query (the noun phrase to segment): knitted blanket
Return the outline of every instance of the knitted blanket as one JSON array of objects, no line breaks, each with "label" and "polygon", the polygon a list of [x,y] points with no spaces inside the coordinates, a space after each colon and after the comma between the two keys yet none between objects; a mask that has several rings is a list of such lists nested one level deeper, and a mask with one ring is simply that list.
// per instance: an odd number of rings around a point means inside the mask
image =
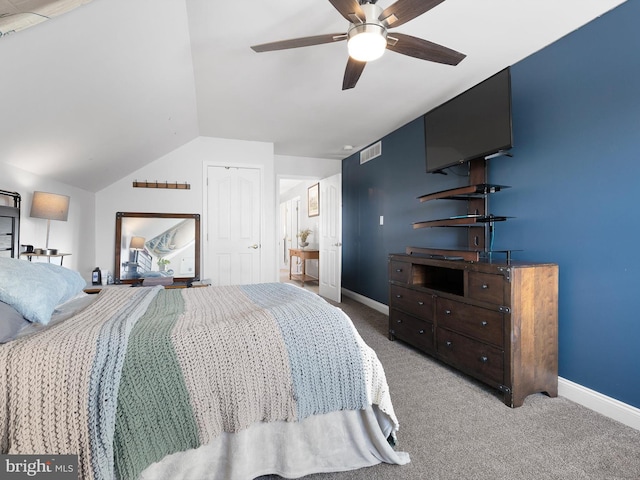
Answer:
[{"label": "knitted blanket", "polygon": [[345,314],[315,295],[291,285],[281,284],[254,285],[173,290],[156,288],[104,289],[94,303],[77,315],[40,333],[0,346],[0,394],[6,400],[0,414],[0,446],[2,453],[72,453],[80,456],[79,477],[85,479],[135,479],[143,469],[167,455],[204,445],[224,432],[238,432],[256,422],[296,422],[313,415],[348,409],[361,409],[374,403],[393,420],[395,434],[397,425],[383,370],[374,352],[366,346]]}]

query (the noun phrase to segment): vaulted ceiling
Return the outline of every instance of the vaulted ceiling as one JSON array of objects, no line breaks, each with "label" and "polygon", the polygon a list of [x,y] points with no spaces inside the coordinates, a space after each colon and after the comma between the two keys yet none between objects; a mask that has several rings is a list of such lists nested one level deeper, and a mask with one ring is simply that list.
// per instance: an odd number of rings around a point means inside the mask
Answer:
[{"label": "vaulted ceiling", "polygon": [[[346,31],[348,24],[327,0],[273,0],[269,2],[224,2],[215,0],[29,0],[0,0],[0,47],[0,161],[94,192],[200,135],[274,143],[276,154],[335,159],[350,155],[343,146],[364,147],[503,68],[512,65],[623,2],[619,0],[448,0],[421,16],[399,27],[398,31],[438,43],[468,55],[457,67],[428,62],[387,51],[381,59],[368,63],[355,89],[341,91],[342,78],[347,60],[346,42],[256,54],[249,46],[278,40]],[[3,14],[30,11],[43,6],[59,8],[64,2],[71,7],[67,13],[11,34],[2,29]],[[379,0],[378,4],[385,9],[393,0]]]}]

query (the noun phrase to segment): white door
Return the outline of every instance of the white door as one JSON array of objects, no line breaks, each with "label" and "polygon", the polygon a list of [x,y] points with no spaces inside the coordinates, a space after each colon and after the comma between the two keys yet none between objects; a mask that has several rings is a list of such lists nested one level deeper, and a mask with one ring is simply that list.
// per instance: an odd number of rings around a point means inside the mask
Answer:
[{"label": "white door", "polygon": [[319,295],[336,302],[341,302],[341,259],[342,255],[341,230],[341,210],[342,206],[341,189],[341,173],[330,177],[320,180],[320,237],[319,245],[320,255],[319,278]]},{"label": "white door", "polygon": [[210,166],[207,169],[207,235],[205,260],[207,274],[211,279],[213,285],[226,285],[258,283],[261,278],[260,219],[260,170],[253,168],[223,167]]}]

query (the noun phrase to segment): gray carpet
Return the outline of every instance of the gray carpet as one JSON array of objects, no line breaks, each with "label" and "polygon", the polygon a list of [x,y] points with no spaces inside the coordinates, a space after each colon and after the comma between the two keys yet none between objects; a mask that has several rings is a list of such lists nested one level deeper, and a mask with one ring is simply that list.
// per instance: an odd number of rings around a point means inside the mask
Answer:
[{"label": "gray carpet", "polygon": [[[309,475],[308,480],[387,480],[440,480],[553,479],[640,480],[640,432],[625,426],[561,397],[552,399],[542,394],[529,396],[522,407],[512,409],[504,405],[494,391],[421,353],[400,341],[392,342],[387,339],[387,317],[347,297],[340,306],[351,318],[364,339],[377,353],[385,369],[395,410],[401,424],[398,449],[410,453],[411,463],[405,466],[381,465],[349,472]],[[280,477],[268,476],[260,480],[272,480]]]}]

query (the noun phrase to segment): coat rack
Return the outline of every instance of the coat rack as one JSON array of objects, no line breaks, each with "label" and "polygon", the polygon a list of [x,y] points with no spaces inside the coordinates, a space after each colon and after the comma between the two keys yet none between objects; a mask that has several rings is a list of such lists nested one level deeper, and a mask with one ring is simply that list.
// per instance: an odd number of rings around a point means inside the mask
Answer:
[{"label": "coat rack", "polygon": [[150,182],[146,181],[142,182],[134,181],[132,186],[135,188],[147,188],[170,189],[182,189],[187,190],[191,188],[190,184],[186,183],[187,182],[181,183],[175,182],[171,183],[166,181],[164,182],[156,182],[158,181]]}]

